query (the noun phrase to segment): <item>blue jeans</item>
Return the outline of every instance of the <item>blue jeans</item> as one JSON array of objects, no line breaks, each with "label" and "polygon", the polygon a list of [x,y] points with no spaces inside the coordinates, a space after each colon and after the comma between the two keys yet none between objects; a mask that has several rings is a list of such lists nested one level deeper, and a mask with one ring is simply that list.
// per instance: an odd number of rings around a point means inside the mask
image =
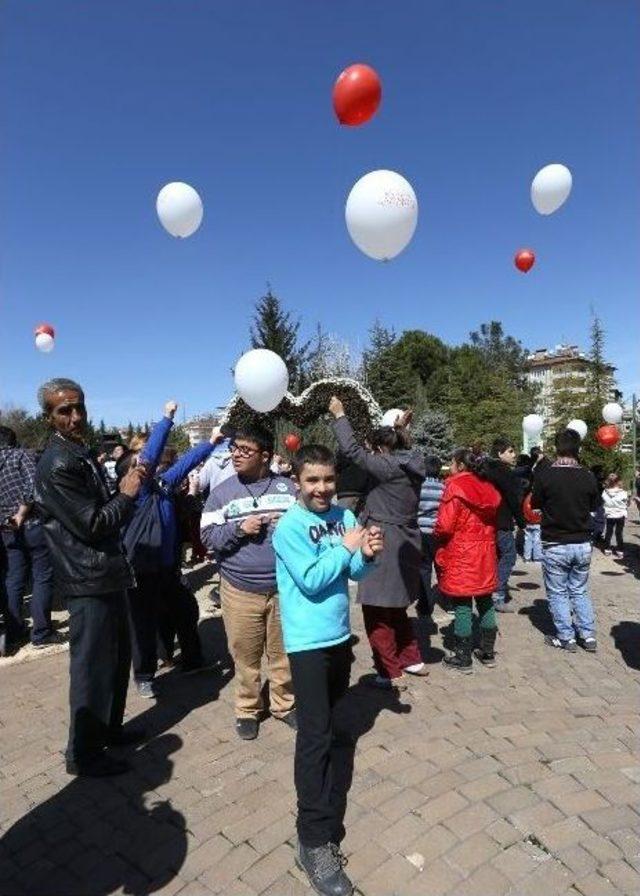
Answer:
[{"label": "blue jeans", "polygon": [[496,591],[493,596],[494,603],[499,604],[504,604],[506,597],[508,580],[516,561],[516,550],[514,534],[511,530],[498,530],[496,535],[498,558],[498,583]]},{"label": "blue jeans", "polygon": [[23,601],[30,571],[32,582],[32,592],[30,605],[33,622],[31,637],[33,643],[40,642],[52,633],[51,616],[53,593],[53,572],[49,552],[45,542],[43,529],[40,523],[33,523],[15,531],[2,531],[2,538],[4,543],[6,568],[5,590],[7,607],[6,614],[7,641],[12,642],[18,641],[27,632],[23,617]]},{"label": "blue jeans", "polygon": [[542,568],[549,607],[556,630],[557,637],[564,641],[575,640],[575,634],[572,613],[575,620],[575,629],[581,638],[595,638],[595,621],[593,607],[588,588],[588,581],[592,551],[590,542],[572,544],[561,544],[543,543],[542,556]]},{"label": "blue jeans", "polygon": [[541,528],[539,524],[528,524],[525,529],[524,538],[524,544],[523,557],[525,560],[542,561]]}]

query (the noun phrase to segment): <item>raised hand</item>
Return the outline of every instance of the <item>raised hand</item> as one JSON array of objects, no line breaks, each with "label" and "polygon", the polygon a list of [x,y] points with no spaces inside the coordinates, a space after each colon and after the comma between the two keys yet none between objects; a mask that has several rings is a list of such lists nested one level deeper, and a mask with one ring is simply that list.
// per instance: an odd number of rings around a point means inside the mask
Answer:
[{"label": "raised hand", "polygon": [[174,400],[170,400],[165,403],[164,415],[169,419],[173,420],[178,408],[178,404]]},{"label": "raised hand", "polygon": [[337,419],[344,416],[345,414],[344,406],[341,400],[337,396],[333,396],[330,401],[328,407],[328,411]]}]

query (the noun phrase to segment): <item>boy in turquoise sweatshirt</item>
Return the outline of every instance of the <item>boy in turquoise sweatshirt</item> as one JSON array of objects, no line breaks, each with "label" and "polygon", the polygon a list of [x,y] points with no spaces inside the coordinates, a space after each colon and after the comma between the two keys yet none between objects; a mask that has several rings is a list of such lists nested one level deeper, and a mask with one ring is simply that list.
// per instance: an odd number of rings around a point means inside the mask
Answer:
[{"label": "boy in turquoise sweatshirt", "polygon": [[352,512],[331,503],[336,491],[335,459],[330,450],[320,445],[306,445],[296,455],[293,462],[293,476],[298,495],[297,503],[286,512],[277,524],[273,538],[284,645],[290,662],[298,721],[294,772],[298,806],[298,849],[295,862],[304,870],[317,893],[329,896],[350,896],[353,886],[343,870],[339,847],[347,793],[336,793],[336,776],[331,773],[335,747],[333,723],[335,705],[348,689],[351,659],[348,578],[358,581],[365,576],[383,546],[380,528],[366,529],[358,525]]}]

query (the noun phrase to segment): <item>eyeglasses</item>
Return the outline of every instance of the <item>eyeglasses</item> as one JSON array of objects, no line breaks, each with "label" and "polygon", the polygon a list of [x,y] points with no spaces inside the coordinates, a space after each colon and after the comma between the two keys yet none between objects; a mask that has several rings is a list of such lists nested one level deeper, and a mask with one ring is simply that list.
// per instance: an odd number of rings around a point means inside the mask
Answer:
[{"label": "eyeglasses", "polygon": [[234,443],[230,444],[230,452],[233,454],[237,454],[241,457],[248,458],[255,454],[259,453],[259,449],[252,449],[245,446],[240,446]]}]

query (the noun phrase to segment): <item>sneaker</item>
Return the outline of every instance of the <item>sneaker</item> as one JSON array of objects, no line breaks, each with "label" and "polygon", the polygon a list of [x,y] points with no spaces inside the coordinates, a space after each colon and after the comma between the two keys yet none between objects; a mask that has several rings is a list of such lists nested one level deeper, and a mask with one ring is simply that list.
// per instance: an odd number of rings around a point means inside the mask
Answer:
[{"label": "sneaker", "polygon": [[156,695],[154,691],[153,682],[145,680],[143,681],[136,681],[136,688],[139,695],[140,696],[146,699],[154,699]]},{"label": "sneaker", "polygon": [[322,896],[352,896],[354,889],[353,884],[342,869],[346,860],[336,844],[328,843],[319,847],[305,847],[298,841],[295,857],[295,862],[299,869],[305,873],[314,891]]},{"label": "sneaker", "polygon": [[568,640],[562,640],[555,636],[547,635],[544,640],[544,643],[548,646],[569,651],[573,653],[577,652],[577,645],[576,641],[572,639]]},{"label": "sneaker", "polygon": [[297,723],[297,717],[296,710],[294,709],[288,713],[284,716],[277,718],[291,728],[292,730],[297,731],[298,726]]},{"label": "sneaker", "polygon": [[48,647],[66,643],[66,640],[63,636],[56,632],[52,632],[51,634],[46,636],[37,642],[32,642],[33,649],[39,650]]},{"label": "sneaker", "polygon": [[431,671],[428,668],[426,663],[422,662],[422,663],[415,664],[408,666],[404,668],[404,672],[417,676],[422,677],[427,677]]},{"label": "sneaker", "polygon": [[624,555],[623,551],[617,550],[616,549],[613,553],[615,558],[618,559],[623,559]]},{"label": "sneaker", "polygon": [[581,639],[581,645],[585,651],[593,653],[597,652],[597,641],[595,637],[589,637]]},{"label": "sneaker", "polygon": [[258,735],[259,725],[258,720],[254,718],[236,718],[235,728],[236,732],[240,739],[247,740],[251,740],[256,739]]},{"label": "sneaker", "polygon": [[68,774],[76,776],[87,777],[105,777],[123,774],[130,770],[130,764],[123,760],[115,759],[106,755],[100,755],[93,759],[78,762],[71,760],[66,760],[66,770]]},{"label": "sneaker", "polygon": [[211,603],[214,609],[221,609],[221,600],[220,593],[218,588],[214,586],[211,589],[208,596]]},{"label": "sneaker", "polygon": [[605,549],[604,548],[603,553],[605,556],[611,556],[612,554],[612,550],[610,549]]}]

